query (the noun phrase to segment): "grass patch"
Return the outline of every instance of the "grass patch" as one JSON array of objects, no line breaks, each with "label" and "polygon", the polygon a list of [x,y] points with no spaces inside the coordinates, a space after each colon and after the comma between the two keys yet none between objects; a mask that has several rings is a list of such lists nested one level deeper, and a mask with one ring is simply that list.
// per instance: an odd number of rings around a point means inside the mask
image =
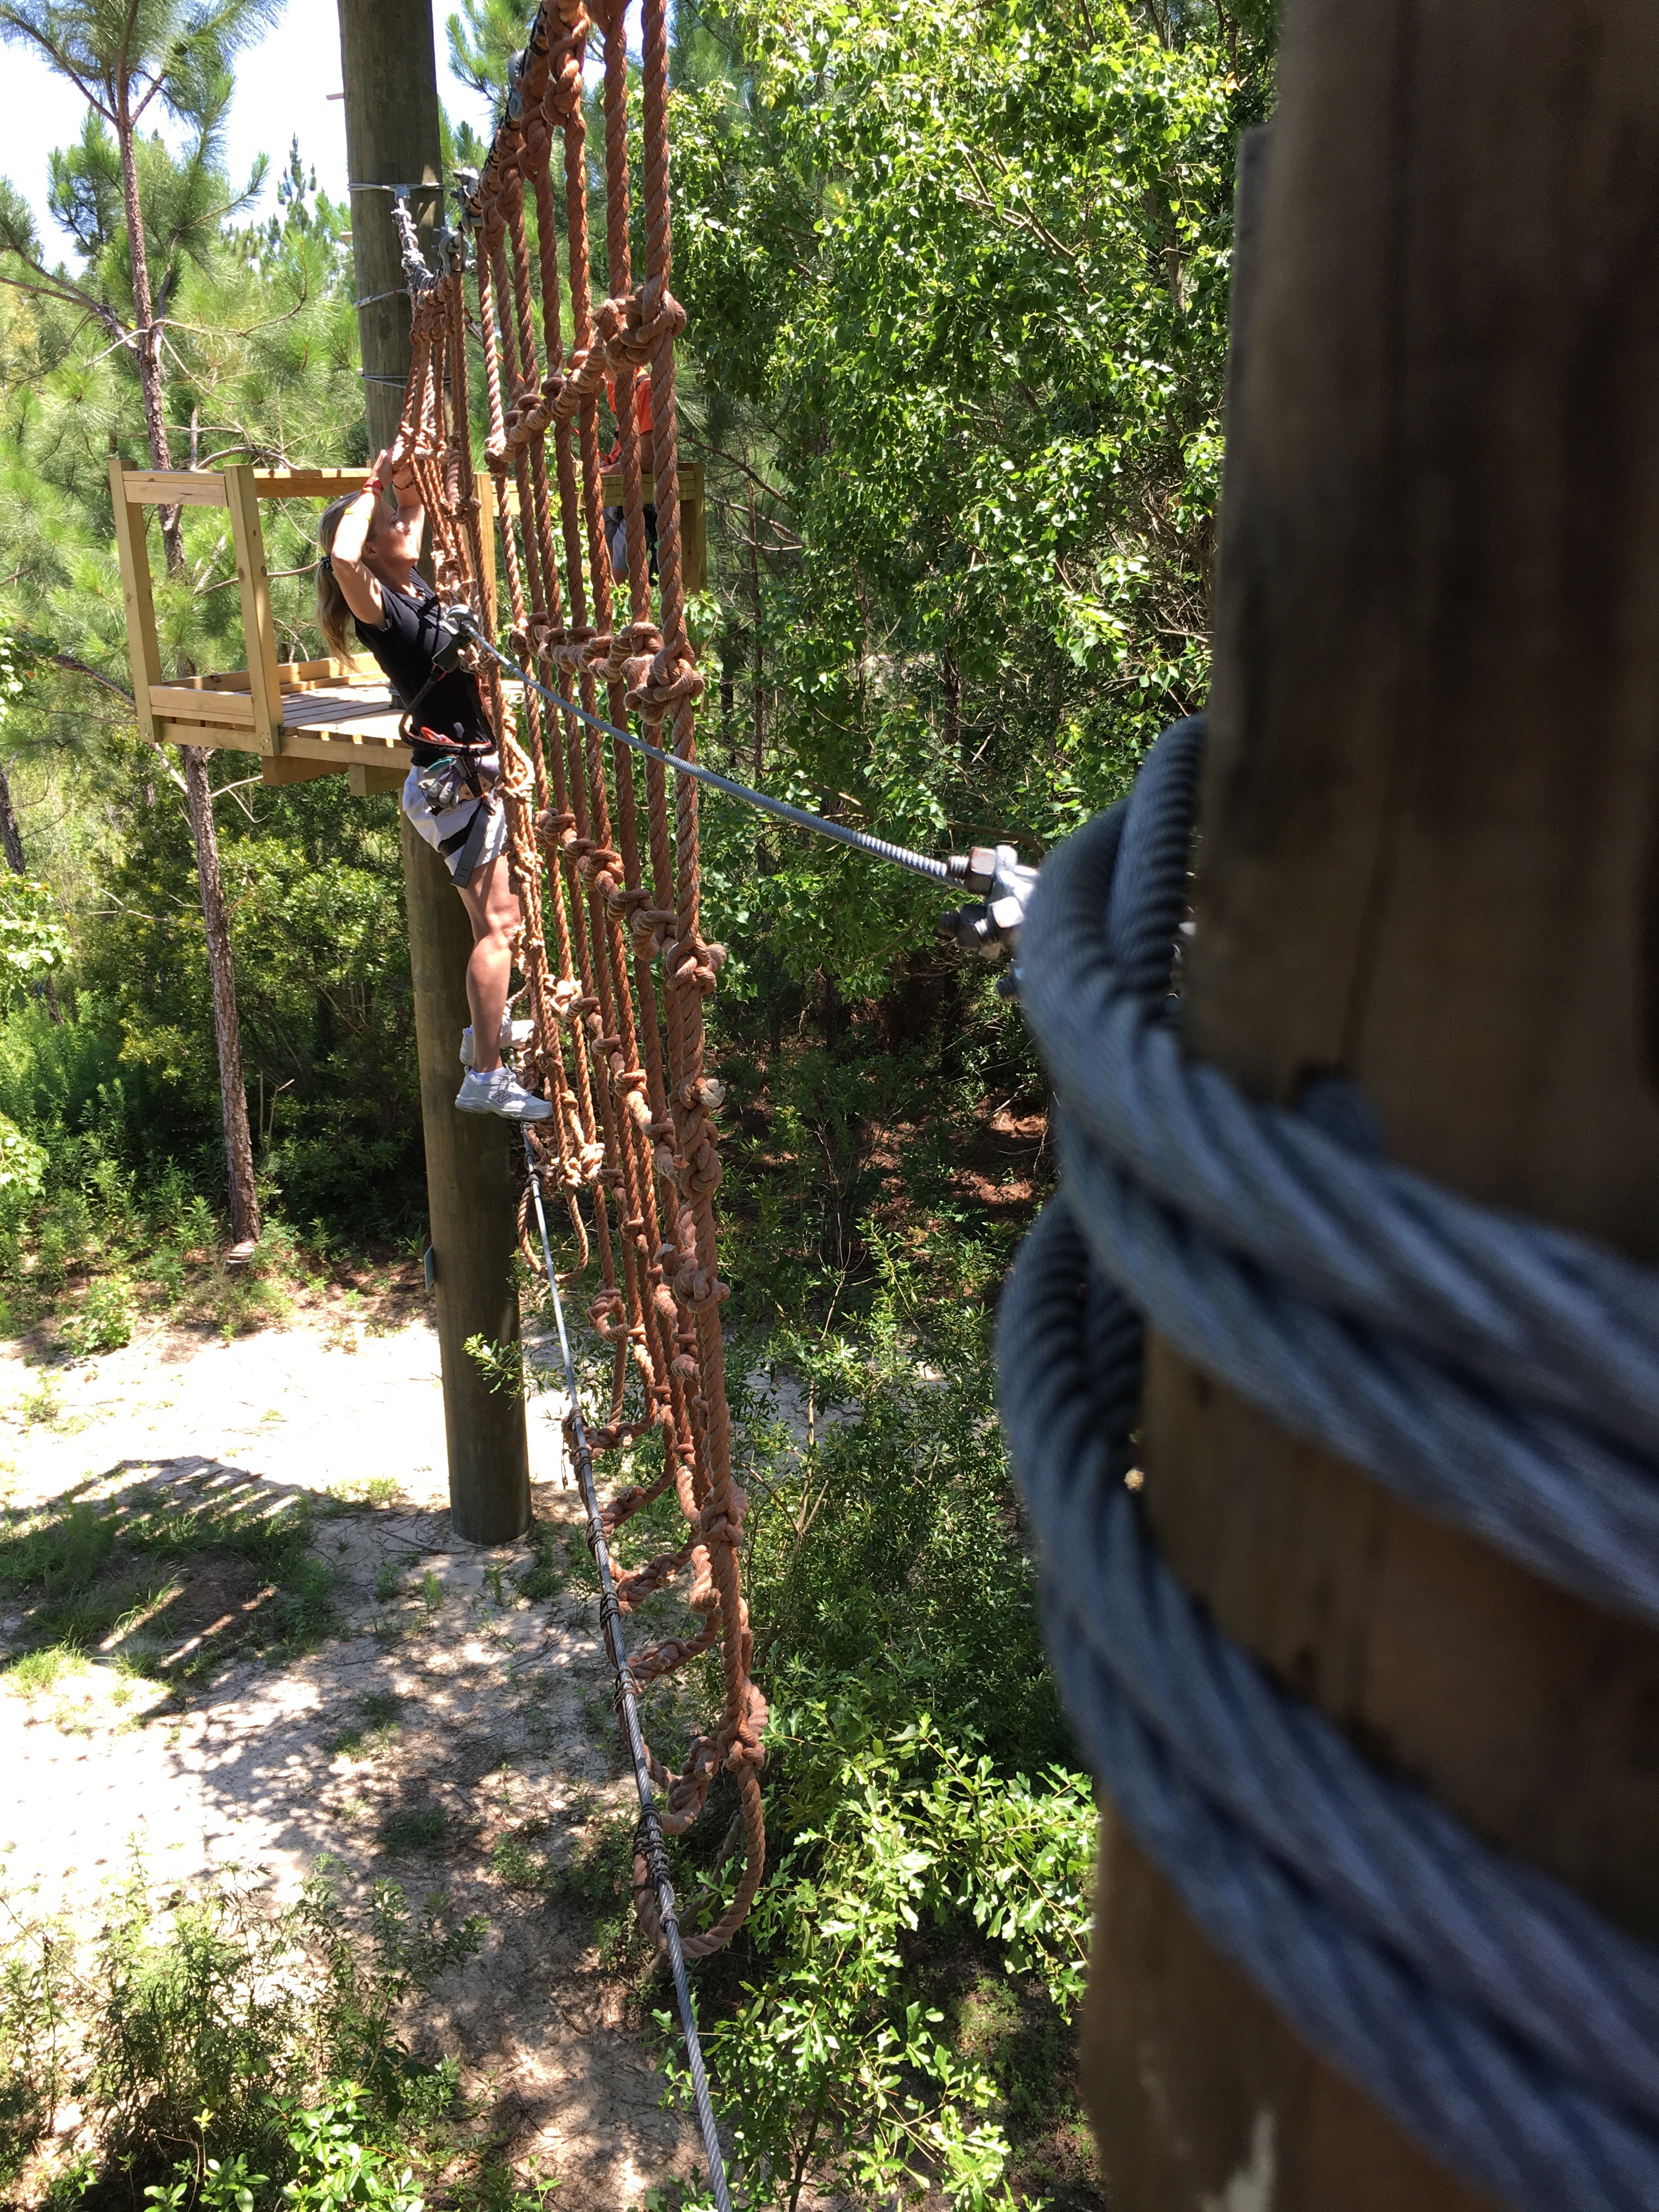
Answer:
[{"label": "grass patch", "polygon": [[[395,1504],[402,1495],[400,1484],[394,1476],[383,1474],[371,1477],[348,1479],[330,1486],[328,1496],[337,1503],[349,1505],[365,1505],[382,1510]],[[265,1420],[283,1418],[280,1415],[266,1414]]]},{"label": "grass patch", "polygon": [[551,1599],[562,1594],[569,1578],[569,1569],[563,1541],[553,1524],[544,1522],[534,1522],[530,1534],[531,1562],[514,1577],[519,1594],[536,1602]]},{"label": "grass patch", "polygon": [[385,1749],[397,1732],[398,1714],[403,1700],[392,1692],[375,1692],[367,1693],[358,1699],[358,1708],[363,1717],[361,1723],[342,1734],[326,1747],[330,1756],[363,1758]]},{"label": "grass patch", "polygon": [[39,1508],[0,1510],[0,1597],[22,1604],[21,1641],[40,1651],[64,1644],[100,1649],[138,1672],[193,1674],[217,1666],[228,1649],[251,1642],[270,1657],[287,1657],[315,1647],[333,1624],[332,1577],[310,1550],[311,1516],[304,1499],[276,1499],[251,1477],[195,1486],[137,1481],[111,1498],[69,1493]]},{"label": "grass patch", "polygon": [[391,1816],[378,1831],[378,1840],[382,1850],[391,1854],[413,1853],[434,1849],[445,1840],[447,1823],[443,1809],[434,1808],[408,1808]]},{"label": "grass patch", "polygon": [[3,1678],[9,1686],[19,1693],[31,1698],[55,1688],[66,1678],[87,1673],[88,1662],[83,1650],[73,1644],[61,1644],[33,1650],[13,1661],[4,1670]]},{"label": "grass patch", "polygon": [[495,1840],[490,1849],[489,1862],[492,1873],[508,1888],[546,1894],[555,1888],[557,1880],[544,1853],[531,1849],[532,1838],[545,1832],[545,1823],[538,1820],[526,1824]]}]

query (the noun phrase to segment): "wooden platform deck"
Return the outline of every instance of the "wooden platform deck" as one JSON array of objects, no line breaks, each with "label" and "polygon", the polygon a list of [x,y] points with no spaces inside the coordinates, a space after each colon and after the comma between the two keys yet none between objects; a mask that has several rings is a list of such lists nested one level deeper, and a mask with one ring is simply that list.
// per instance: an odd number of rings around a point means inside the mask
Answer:
[{"label": "wooden platform deck", "polygon": [[[396,789],[406,776],[411,754],[398,736],[399,710],[377,665],[369,657],[289,663],[278,662],[259,514],[262,501],[325,501],[361,485],[362,471],[343,469],[164,471],[128,470],[112,455],[110,477],[125,605],[137,720],[144,733],[156,740],[258,755],[263,781],[276,787],[344,770],[359,794]],[[162,677],[148,557],[144,509],[172,502],[228,510],[249,666],[239,672],[179,679]],[[688,589],[701,589],[707,555],[702,467],[690,464],[680,471]],[[486,620],[494,624],[495,536],[485,531],[481,586]],[[484,514],[493,513],[495,494],[488,474],[479,475],[477,488]],[[605,478],[605,496],[622,496],[619,479]]]},{"label": "wooden platform deck", "polygon": [[343,769],[361,793],[390,789],[402,783],[412,756],[398,734],[401,711],[375,664],[367,659],[362,663],[327,661],[276,665],[272,690],[280,702],[281,721],[256,716],[254,699],[245,672],[149,685],[148,703],[156,740],[251,753],[261,757],[264,781],[277,787]]}]

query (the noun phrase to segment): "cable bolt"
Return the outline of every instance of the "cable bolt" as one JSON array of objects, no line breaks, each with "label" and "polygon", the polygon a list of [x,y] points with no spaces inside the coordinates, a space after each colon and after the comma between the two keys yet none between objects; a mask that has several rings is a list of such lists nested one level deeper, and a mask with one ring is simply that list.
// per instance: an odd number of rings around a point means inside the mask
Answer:
[{"label": "cable bolt", "polygon": [[1022,862],[1014,846],[1005,843],[994,847],[975,847],[966,855],[952,855],[948,863],[950,879],[982,895],[979,902],[945,914],[940,919],[940,933],[994,963],[1017,955],[1021,927],[1039,874],[1037,868]]}]

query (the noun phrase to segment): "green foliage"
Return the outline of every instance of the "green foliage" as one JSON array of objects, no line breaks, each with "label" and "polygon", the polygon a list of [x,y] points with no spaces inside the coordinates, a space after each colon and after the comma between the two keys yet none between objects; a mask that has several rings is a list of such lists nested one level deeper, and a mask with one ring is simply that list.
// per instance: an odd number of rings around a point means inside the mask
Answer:
[{"label": "green foliage", "polygon": [[0,978],[7,983],[28,980],[62,965],[70,951],[70,933],[48,884],[9,872],[0,878]]},{"label": "green foliage", "polygon": [[1023,1776],[999,1777],[988,1757],[951,1744],[927,1712],[897,1730],[890,1727],[892,1698],[863,1676],[816,1680],[773,1716],[768,1759],[786,1778],[772,1789],[769,1817],[787,1840],[756,1900],[750,1936],[765,1965],[764,1980],[745,1982],[732,2008],[704,2025],[704,2045],[753,2205],[795,2204],[808,2166],[860,2202],[882,2201],[927,2171],[951,2204],[975,2207],[1008,2203],[1011,2144],[994,2112],[1001,2100],[994,2075],[961,2049],[961,2039],[925,1972],[926,1948],[969,1923],[999,1949],[1007,1974],[1034,1977],[1063,2021],[1080,1993],[1089,1919],[1095,1814],[1087,1778],[1056,1770],[1033,1786]]},{"label": "green foliage", "polygon": [[417,2167],[442,2175],[467,2145],[456,2129],[457,2068],[416,2057],[395,2032],[396,2016],[445,1972],[477,1951],[482,1919],[453,1924],[434,1901],[415,1918],[396,1884],[374,1883],[364,1922],[349,1927],[330,1865],[319,1863],[295,1905],[273,1915],[234,1879],[158,1903],[137,1860],[110,1899],[108,1921],[87,1954],[66,1932],[7,1909],[0,1952],[0,2170],[12,2182],[47,2135],[55,2106],[71,2094],[82,2106],[93,2144],[52,2175],[49,2201],[150,2203],[161,2211],[289,2212],[419,2212]]},{"label": "green foliage", "polygon": [[0,1193],[11,1194],[15,1198],[33,1198],[40,1194],[48,1162],[46,1150],[29,1138],[9,1118],[0,1115]]},{"label": "green foliage", "polygon": [[[689,70],[675,99],[676,271],[710,410],[711,467],[742,529],[717,546],[723,672],[753,681],[771,786],[925,848],[994,833],[1043,848],[1120,790],[1149,737],[1203,696],[1236,137],[1261,111],[1265,51],[1201,8],[1179,40],[1125,5],[1039,15],[1018,0],[964,14],[936,0],[832,0],[802,7],[738,0],[696,11],[723,67]],[[927,895],[862,860],[799,843],[711,805],[714,908],[739,946],[761,933],[797,978],[825,964],[851,997],[881,991],[902,949],[927,939]]]},{"label": "green foliage", "polygon": [[134,1318],[131,1283],[118,1273],[94,1282],[81,1309],[64,1326],[64,1340],[69,1349],[76,1357],[87,1357],[119,1348],[131,1341]]}]

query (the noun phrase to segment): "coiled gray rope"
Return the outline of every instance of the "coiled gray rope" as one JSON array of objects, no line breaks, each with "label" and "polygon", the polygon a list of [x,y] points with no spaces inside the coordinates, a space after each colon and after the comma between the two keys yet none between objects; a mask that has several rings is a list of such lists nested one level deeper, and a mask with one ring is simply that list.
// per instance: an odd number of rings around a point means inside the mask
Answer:
[{"label": "coiled gray rope", "polygon": [[1059,1148],[1075,1213],[1100,1264],[1176,1348],[1292,1431],[1359,1464],[1419,1509],[1467,1528],[1551,1579],[1610,1607],[1659,1621],[1659,1276],[1580,1237],[1468,1202],[1430,1180],[1343,1144],[1304,1115],[1250,1103],[1219,1070],[1187,1060],[1164,999],[1181,908],[1202,724],[1189,720],[1166,732],[1144,765],[1133,803],[1094,821],[1047,859],[1025,927],[1020,988],[1060,1099]]},{"label": "coiled gray rope", "polygon": [[[1050,857],[1025,933],[1022,989],[1056,1080],[1066,1183],[1020,1255],[998,1329],[1005,1423],[1043,1553],[1049,1644],[1082,1743],[1128,1825],[1170,1875],[1195,1918],[1300,2027],[1453,2170],[1529,2212],[1652,2212],[1659,2203],[1659,1958],[1549,1879],[1503,1859],[1424,1796],[1371,1770],[1335,1728],[1282,1692],[1194,1606],[1164,1568],[1123,1482],[1139,1408],[1141,1310],[1161,1328],[1171,1280],[1190,1306],[1216,1284],[1235,1325],[1213,1338],[1300,1364],[1315,1397],[1330,1336],[1249,1334],[1237,1327],[1240,1281],[1268,1302],[1285,1295],[1265,1271],[1285,1251],[1340,1262],[1317,1174],[1232,1188],[1213,1153],[1182,1170],[1170,1128],[1139,1132],[1138,1156],[1158,1163],[1160,1194],[1134,1189],[1136,1164],[1100,1138],[1123,1093],[1176,1103],[1174,1127],[1189,1138],[1218,1126],[1236,1157],[1301,1164],[1303,1133],[1272,1127],[1299,1118],[1251,1106],[1218,1073],[1184,1062],[1164,999],[1182,906],[1201,726],[1184,724],[1159,741],[1133,800]],[[1406,1282],[1416,1264],[1461,1324],[1448,1333],[1468,1354],[1478,1284],[1507,1348],[1571,1285],[1605,1296],[1611,1255],[1470,1206],[1401,1171],[1347,1154],[1336,1181],[1355,1206],[1360,1175],[1388,1186],[1371,1206],[1425,1224],[1405,1254],[1367,1237],[1355,1262],[1326,1267],[1345,1286]],[[1536,1235],[1541,1250],[1524,1323],[1498,1311],[1502,1270],[1517,1271],[1516,1244]],[[1352,1356],[1387,1358],[1376,1322],[1349,1317]],[[1132,1271],[1148,1248],[1180,1257],[1149,1289]],[[1461,1361],[1460,1382],[1513,1354],[1487,1344]],[[1200,1219],[1175,1212],[1172,1182],[1205,1194]],[[1126,1242],[1121,1223],[1159,1212],[1160,1237]],[[1218,1217],[1252,1233],[1228,1250],[1212,1225]],[[1152,1033],[1158,1039],[1155,1080],[1135,1091]],[[1104,1230],[1092,1208],[1103,1182],[1115,1193]],[[1310,1130],[1316,1170],[1332,1141]],[[1562,1395],[1559,1365],[1544,1387]]]}]

